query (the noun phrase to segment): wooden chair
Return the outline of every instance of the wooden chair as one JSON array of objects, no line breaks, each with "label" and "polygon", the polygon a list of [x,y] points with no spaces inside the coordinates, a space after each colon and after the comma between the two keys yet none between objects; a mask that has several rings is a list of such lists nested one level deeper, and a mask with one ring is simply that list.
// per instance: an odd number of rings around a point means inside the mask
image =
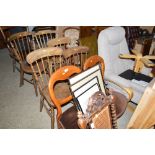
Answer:
[{"label": "wooden chair", "polygon": [[67,48],[67,44],[68,46],[71,42],[71,39],[68,37],[63,37],[59,38],[56,38],[48,41],[47,44],[48,47],[61,47],[62,49],[66,49]]},{"label": "wooden chair", "polygon": [[127,126],[127,128],[132,129],[146,129],[154,127],[155,129],[155,79],[153,79],[149,84],[146,89],[139,103],[138,104],[138,105],[135,110]]},{"label": "wooden chair", "polygon": [[[112,83],[118,87],[120,87],[124,92],[128,94],[128,99],[126,99],[126,97],[122,94],[118,92],[113,91],[113,95],[117,96],[115,97],[116,99],[115,106],[116,104],[116,112],[117,118],[120,118],[122,116],[126,109],[127,105],[127,103],[131,100],[132,96],[132,92],[131,89],[123,87],[120,85],[114,82],[109,80],[110,83]],[[103,58],[99,57],[101,56],[95,55],[90,57],[85,61],[83,68],[85,70],[86,70],[91,67],[92,67],[97,64],[99,63],[101,67],[102,77],[104,80],[104,74],[105,66]],[[108,94],[108,89],[107,92]]]},{"label": "wooden chair", "polygon": [[78,46],[76,47],[70,48],[66,50],[63,51],[63,56],[64,54],[65,61],[67,65],[74,65],[80,68],[81,70],[83,67],[83,65],[85,61],[87,58],[88,53],[89,49],[88,47],[84,46]]},{"label": "wooden chair", "polygon": [[[62,106],[72,100],[72,96],[73,95],[69,94],[63,98],[59,99],[56,94],[54,90],[54,87],[56,83],[62,81],[60,82],[65,81],[71,76],[75,74],[80,73],[81,70],[78,67],[74,66],[64,66],[56,71],[56,72],[51,75],[49,82],[48,89],[49,87],[49,92],[51,99],[57,110],[57,120],[58,128],[67,128],[71,129],[72,128],[78,128],[77,121],[77,111],[75,106],[74,105],[68,109],[64,112],[62,112]],[[60,92],[63,93],[63,91]],[[69,89],[69,86],[68,87]]]},{"label": "wooden chair", "polygon": [[[51,128],[54,128],[54,121],[55,117],[54,112],[55,105],[51,100],[49,95],[48,86],[49,79],[52,74],[54,74],[55,71],[61,67],[62,57],[62,50],[61,48],[51,47],[46,47],[48,48],[44,48],[36,50],[30,53],[27,57],[27,61],[30,65],[32,69],[36,80],[38,85],[41,97],[40,100],[40,111],[42,111],[43,106],[46,110],[51,119]],[[70,92],[66,83],[60,83],[55,86],[55,90],[58,97],[58,98],[62,98],[62,97]],[[43,101],[46,100],[46,102]]]},{"label": "wooden chair", "polygon": [[80,31],[80,29],[76,27],[68,27],[63,30],[64,37],[67,37],[71,38],[71,42],[68,46],[67,44],[67,48],[69,48],[79,46]]},{"label": "wooden chair", "polygon": [[48,41],[57,37],[57,33],[59,33],[55,30],[44,30],[36,32],[33,36],[33,39],[32,46],[34,50],[42,48],[47,47],[47,43]]},{"label": "wooden chair", "polygon": [[[14,34],[9,37],[8,42],[10,50],[12,51],[14,56],[15,56],[15,58],[20,65],[20,70],[19,68],[20,74],[20,85],[21,87],[24,83],[24,80],[34,85],[36,96],[38,95],[37,91],[37,87],[33,73],[32,69],[31,68],[26,61],[26,56],[32,51],[30,43],[31,42],[33,33],[29,32],[19,32],[21,33]],[[32,75],[32,79],[28,79],[24,77],[25,72],[27,74],[28,74]]]}]

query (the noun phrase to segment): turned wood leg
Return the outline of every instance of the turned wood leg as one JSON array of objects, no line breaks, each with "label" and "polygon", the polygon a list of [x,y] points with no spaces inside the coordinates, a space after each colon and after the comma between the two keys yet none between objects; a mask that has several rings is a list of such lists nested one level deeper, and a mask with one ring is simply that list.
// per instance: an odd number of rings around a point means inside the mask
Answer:
[{"label": "turned wood leg", "polygon": [[36,96],[38,96],[37,85],[37,84],[33,73],[32,75],[33,83],[35,91]]},{"label": "turned wood leg", "polygon": [[115,104],[113,103],[111,103],[110,107],[112,119],[112,125],[114,129],[117,129],[118,128],[117,124],[117,120],[116,113]]}]

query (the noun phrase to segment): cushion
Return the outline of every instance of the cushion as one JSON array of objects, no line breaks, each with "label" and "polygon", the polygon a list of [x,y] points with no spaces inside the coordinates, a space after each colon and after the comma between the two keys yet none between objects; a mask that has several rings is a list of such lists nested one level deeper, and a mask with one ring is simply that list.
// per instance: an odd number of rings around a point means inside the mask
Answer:
[{"label": "cushion", "polygon": [[60,120],[61,123],[65,129],[79,129],[77,122],[78,119],[77,114],[77,110],[75,106],[73,106],[71,107],[64,112],[62,114]]}]

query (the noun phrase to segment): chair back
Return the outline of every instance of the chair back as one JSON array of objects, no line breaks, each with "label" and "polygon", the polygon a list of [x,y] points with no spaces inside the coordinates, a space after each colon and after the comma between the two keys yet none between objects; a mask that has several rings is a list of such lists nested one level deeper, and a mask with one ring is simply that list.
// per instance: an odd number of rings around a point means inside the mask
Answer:
[{"label": "chair back", "polygon": [[103,80],[104,78],[104,74],[105,66],[103,58],[97,55],[94,55],[90,57],[85,61],[83,68],[83,70],[87,70],[87,69],[92,67],[99,63],[101,65],[101,69]]},{"label": "chair back", "polygon": [[59,33],[55,30],[42,30],[37,32],[36,32],[33,37],[33,47],[35,50],[38,49],[47,47],[47,43],[48,41],[57,37],[57,33]]},{"label": "chair back", "polygon": [[89,49],[88,47],[84,46],[79,46],[71,48],[70,48],[66,50],[63,51],[63,55],[65,59],[67,65],[74,65],[78,67],[80,67],[81,71],[83,69],[83,65],[85,62],[86,61]]},{"label": "chair back", "polygon": [[10,36],[8,40],[9,46],[11,49],[12,47],[12,50],[16,56],[19,60],[20,61],[26,61],[26,56],[32,51],[31,44],[33,33],[31,32],[19,32],[21,33],[17,33]]},{"label": "chair back", "polygon": [[62,50],[61,48],[51,47],[46,47],[48,48],[44,48],[36,50],[30,53],[27,57],[27,61],[30,65],[32,69],[39,87],[40,91],[44,91],[47,87],[48,85],[49,79],[52,73],[56,71],[57,69],[61,67],[62,63]]},{"label": "chair back", "polygon": [[130,60],[120,59],[119,56],[121,54],[129,54],[129,52],[127,44],[125,37],[125,30],[121,27],[110,27],[100,32],[98,39],[98,52],[99,56],[100,56],[105,59],[104,60],[106,66],[105,70],[105,74],[108,72],[115,74],[119,74],[128,69],[132,68],[134,63],[132,60]]},{"label": "chair back", "polygon": [[48,41],[47,44],[48,47],[61,47],[62,49],[66,49],[67,48],[67,44],[68,46],[71,42],[71,39],[68,37],[63,37],[59,38],[56,38]]},{"label": "chair back", "polygon": [[73,75],[81,72],[81,71],[78,67],[74,66],[65,66],[59,69],[54,73],[52,75],[50,78],[48,86],[49,90],[49,93],[52,101],[55,106],[56,106],[57,110],[57,119],[59,120],[62,113],[62,111],[61,106],[72,100],[72,95],[67,96],[66,98],[60,99],[57,98],[54,90],[54,85],[58,82],[62,81],[66,81],[69,77]]},{"label": "chair back", "polygon": [[68,27],[64,29],[63,34],[64,32],[64,37],[68,37],[71,38],[71,42],[68,46],[67,44],[67,48],[75,47],[79,45],[80,30],[79,28],[75,27]]}]

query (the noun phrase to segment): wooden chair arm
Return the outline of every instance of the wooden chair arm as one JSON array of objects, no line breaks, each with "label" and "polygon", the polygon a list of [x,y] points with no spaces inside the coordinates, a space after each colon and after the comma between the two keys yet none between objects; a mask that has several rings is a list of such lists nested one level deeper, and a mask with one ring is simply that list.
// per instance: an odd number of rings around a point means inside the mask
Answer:
[{"label": "wooden chair arm", "polygon": [[113,81],[110,80],[106,80],[116,85],[125,91],[128,95],[128,102],[132,99],[133,95],[133,90],[132,89],[128,87],[124,87],[117,83]]},{"label": "wooden chair arm", "polygon": [[145,57],[141,59],[141,60],[145,66],[150,67],[154,67],[155,65],[155,64],[148,59],[146,59]]},{"label": "wooden chair arm", "polygon": [[132,53],[137,56],[142,56],[142,53],[138,52],[140,51],[135,50],[131,50]]},{"label": "wooden chair arm", "polygon": [[125,54],[120,54],[119,57],[122,58],[129,59],[134,58],[135,60],[136,56],[135,55]]},{"label": "wooden chair arm", "polygon": [[143,57],[147,59],[155,60],[155,56],[151,55],[147,55]]}]

